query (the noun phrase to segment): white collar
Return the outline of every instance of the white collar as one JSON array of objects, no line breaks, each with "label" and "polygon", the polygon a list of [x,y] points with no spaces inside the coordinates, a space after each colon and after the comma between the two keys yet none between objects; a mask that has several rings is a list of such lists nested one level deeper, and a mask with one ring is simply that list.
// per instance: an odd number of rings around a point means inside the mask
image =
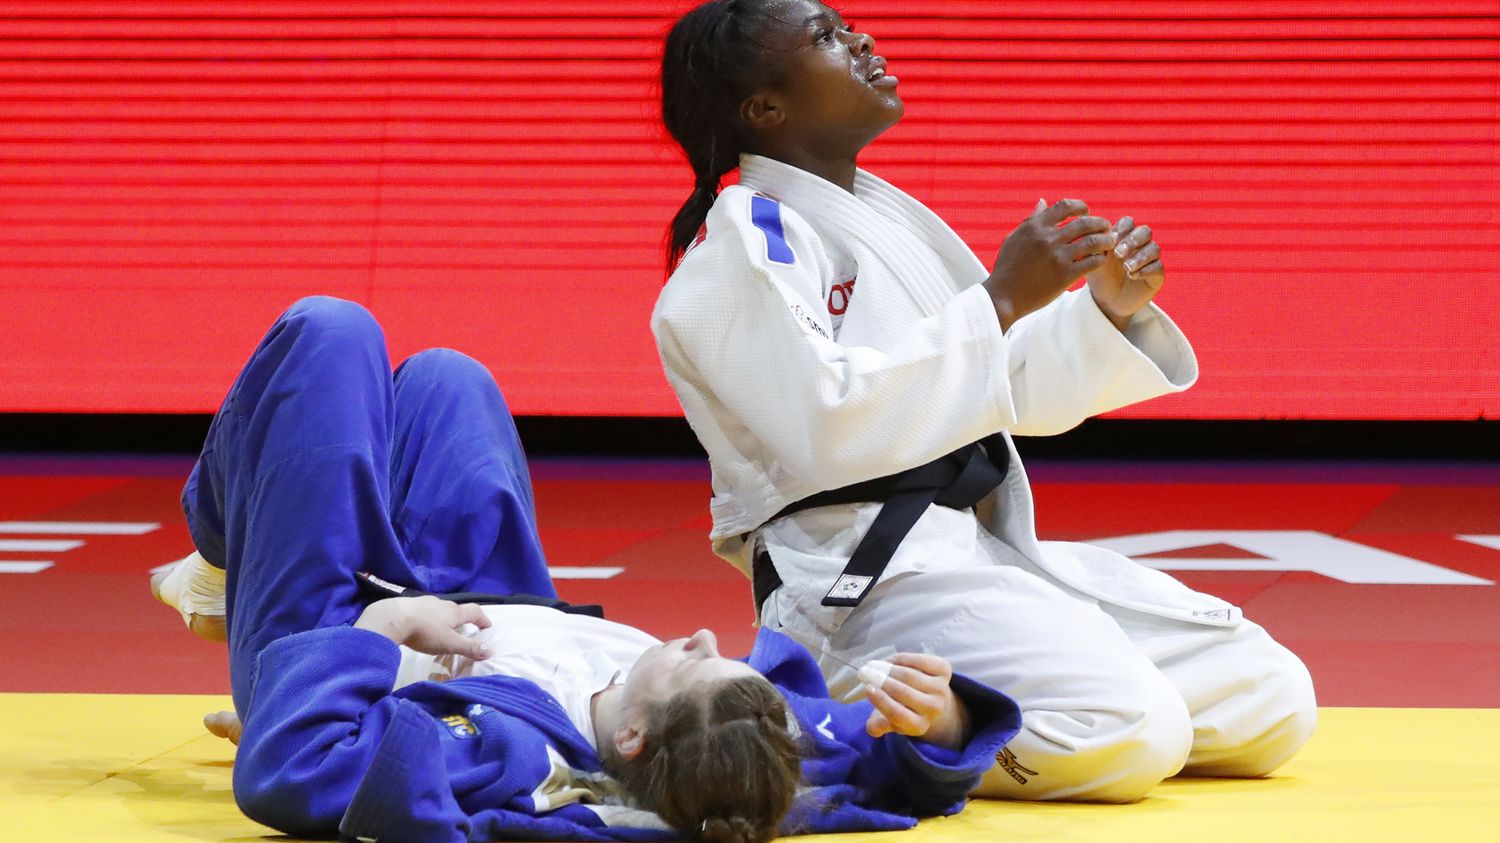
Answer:
[{"label": "white collar", "polygon": [[888,182],[862,168],[857,168],[852,193],[823,178],[789,164],[764,156],[745,154],[740,157],[740,183],[752,189],[759,190],[791,206],[804,216],[823,218],[836,211],[846,212],[855,207],[866,213],[873,210],[892,221],[907,226],[937,247],[948,247],[957,244],[968,250],[954,231],[941,218],[920,202]]},{"label": "white collar", "polygon": [[[825,179],[781,161],[757,155],[740,156],[740,184],[783,202],[820,230],[831,230],[862,241],[875,253],[891,264],[911,292],[933,312],[955,291],[985,278],[988,271],[964,242],[943,220],[921,203],[894,186],[863,169],[857,169],[852,193]],[[889,246],[898,240],[895,227],[915,235],[941,255],[953,277],[941,282],[934,278],[923,284],[916,280],[926,275]]]}]

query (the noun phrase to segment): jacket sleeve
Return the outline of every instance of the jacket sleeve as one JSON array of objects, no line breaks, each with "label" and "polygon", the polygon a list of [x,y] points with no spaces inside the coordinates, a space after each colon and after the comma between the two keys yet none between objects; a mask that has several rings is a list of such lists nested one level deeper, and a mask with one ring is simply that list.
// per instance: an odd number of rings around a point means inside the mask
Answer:
[{"label": "jacket sleeve", "polygon": [[1185,336],[1159,308],[1151,304],[1136,314],[1123,335],[1098,308],[1087,288],[1068,292],[1048,306],[1019,320],[1007,334],[1010,392],[1017,419],[1009,431],[1019,435],[1045,435],[1065,432],[1090,417],[1164,394],[1185,390],[1195,382],[1199,372],[1195,355]]},{"label": "jacket sleeve", "polygon": [[1019,708],[1010,698],[965,676],[955,675],[951,686],[969,710],[973,732],[962,748],[953,751],[894,733],[874,739],[864,729],[874,706],[865,701],[847,705],[828,699],[800,698],[793,706],[810,714],[815,753],[804,765],[804,775],[813,787],[849,783],[868,794],[869,808],[920,817],[951,814],[961,809],[969,793],[993,764],[998,751],[1017,733],[1021,724]]},{"label": "jacket sleeve", "polygon": [[334,834],[397,708],[398,701],[390,696],[400,658],[398,646],[376,633],[349,627],[328,627],[287,636],[269,645],[257,658],[250,704],[233,771],[233,792],[242,811],[252,819],[296,837],[314,837]]},{"label": "jacket sleeve", "polygon": [[[661,295],[652,324],[666,373],[690,421],[709,417],[748,429],[785,473],[823,488],[834,488],[922,464],[1012,425],[1014,418],[1007,381],[1007,345],[986,291],[977,287],[955,296],[939,313],[912,324],[901,342],[885,351],[836,343],[822,297],[825,258],[815,232],[793,212],[780,209],[786,252],[770,255],[764,234],[743,214],[716,205],[708,239],[688,254]],[[748,193],[726,191],[719,204],[747,201]],[[699,436],[717,434],[698,425]],[[713,454],[717,443],[704,442]]]}]

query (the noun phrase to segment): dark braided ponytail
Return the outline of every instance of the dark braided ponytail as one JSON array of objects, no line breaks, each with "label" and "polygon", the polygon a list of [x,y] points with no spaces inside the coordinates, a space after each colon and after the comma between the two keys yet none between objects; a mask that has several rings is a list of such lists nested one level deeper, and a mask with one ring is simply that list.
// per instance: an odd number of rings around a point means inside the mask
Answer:
[{"label": "dark braided ponytail", "polygon": [[694,188],[671,222],[667,235],[667,269],[669,274],[696,237],[718,193],[723,178],[738,166],[740,153],[747,151],[745,128],[739,113],[740,102],[758,85],[775,83],[765,74],[771,64],[763,61],[764,49],[758,36],[767,21],[774,20],[763,9],[764,0],[711,0],[684,15],[667,34],[661,72],[662,116],[666,129],[683,150],[694,173]]},{"label": "dark braided ponytail", "polygon": [[722,682],[710,688],[682,692],[649,713],[642,753],[628,762],[606,755],[609,770],[640,803],[689,838],[714,843],[765,843],[776,836],[781,822],[791,808],[802,778],[797,740],[790,732],[787,703],[765,677],[753,676]]}]

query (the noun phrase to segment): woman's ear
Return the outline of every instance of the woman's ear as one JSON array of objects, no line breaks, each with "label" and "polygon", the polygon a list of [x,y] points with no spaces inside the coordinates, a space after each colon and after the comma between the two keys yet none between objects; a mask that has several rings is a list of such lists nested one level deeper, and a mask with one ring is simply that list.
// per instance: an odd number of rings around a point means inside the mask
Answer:
[{"label": "woman's ear", "polygon": [[747,97],[741,102],[739,110],[740,117],[751,130],[762,132],[776,128],[784,122],[785,115],[778,98],[772,92],[758,92]]},{"label": "woman's ear", "polygon": [[613,738],[614,747],[621,760],[630,761],[637,757],[645,747],[644,732],[637,726],[632,724],[619,727],[615,732]]}]

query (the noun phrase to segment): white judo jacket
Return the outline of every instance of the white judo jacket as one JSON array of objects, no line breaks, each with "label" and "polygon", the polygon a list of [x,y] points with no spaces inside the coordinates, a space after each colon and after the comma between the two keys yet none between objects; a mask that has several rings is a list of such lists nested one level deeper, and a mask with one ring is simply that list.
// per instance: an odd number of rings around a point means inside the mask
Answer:
[{"label": "white judo jacket", "polygon": [[[812,494],[916,467],[997,432],[1042,436],[1066,431],[1093,415],[1190,386],[1197,379],[1196,357],[1182,332],[1154,305],[1139,312],[1123,335],[1103,315],[1086,289],[1072,292],[1002,331],[983,282],[989,272],[962,240],[929,208],[861,169],[851,194],[816,176],[766,157],[744,156],[739,184],[724,189],[707,217],[705,233],[684,257],[660,295],[651,322],[667,377],[711,462],[714,551],[748,575],[755,546],[767,548],[783,581],[781,604],[830,635],[854,609],[820,605],[881,505],[869,503],[821,507],[767,523],[781,508]],[[1089,598],[1195,623],[1234,625],[1239,610],[1100,547],[1037,540],[1027,475],[1007,434],[1011,463],[1005,482],[972,512],[930,507],[892,558],[881,581],[929,570],[988,564],[1022,564]]]}]

